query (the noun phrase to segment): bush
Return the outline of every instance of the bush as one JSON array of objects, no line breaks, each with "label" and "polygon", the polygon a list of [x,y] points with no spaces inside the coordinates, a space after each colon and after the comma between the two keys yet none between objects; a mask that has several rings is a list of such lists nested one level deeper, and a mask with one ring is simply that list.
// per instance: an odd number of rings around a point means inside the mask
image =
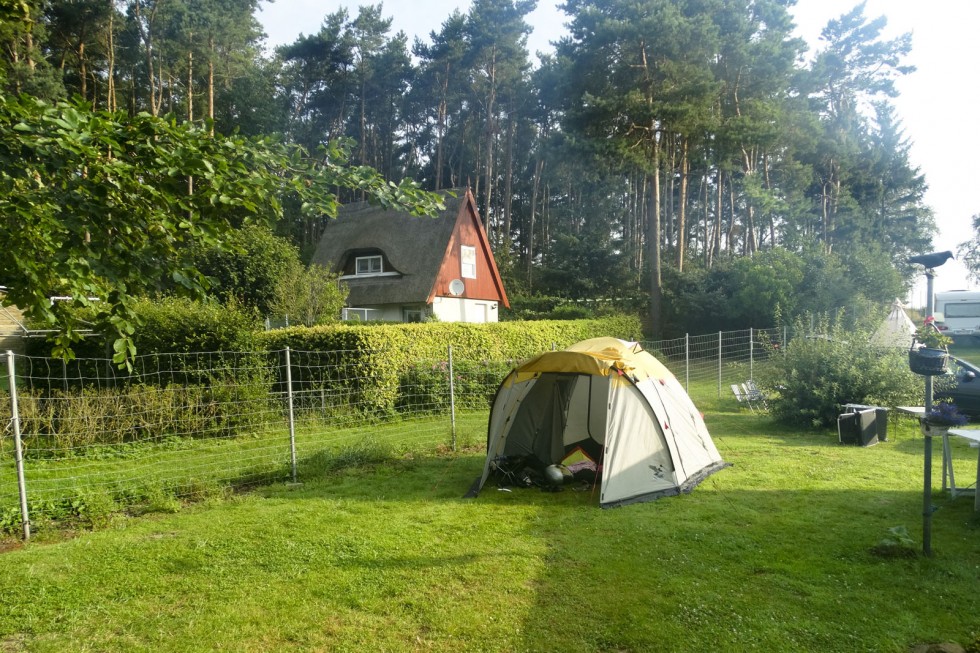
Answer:
[{"label": "bush", "polygon": [[[278,418],[282,411],[273,402],[267,386],[234,385],[194,386],[170,385],[166,387],[130,385],[122,389],[112,390],[87,387],[65,391],[56,389],[45,393],[27,390],[18,392],[19,413],[28,456],[117,455],[125,453],[124,445],[134,443],[163,442],[176,437],[227,437]],[[9,419],[9,403],[0,401],[0,420]],[[107,445],[120,448],[112,454],[103,448]],[[98,448],[87,452],[88,447]]]},{"label": "bush", "polygon": [[[398,397],[395,408],[399,411],[412,414],[446,412],[450,407],[449,361],[442,360],[434,363],[418,363],[412,365],[400,375]],[[514,366],[513,362],[465,361],[453,361],[453,392],[457,409],[487,410],[490,406],[498,385]]]},{"label": "bush", "polygon": [[[634,317],[620,316],[592,320],[516,322],[486,324],[445,323],[354,325],[347,324],[309,328],[296,327],[259,334],[260,341],[268,350],[279,351],[288,347],[292,350],[293,382],[308,388],[322,388],[330,395],[344,398],[346,404],[372,416],[390,414],[416,400],[398,397],[408,386],[421,384],[439,396],[443,392],[424,379],[408,377],[422,374],[421,362],[447,360],[447,345],[452,344],[456,365],[479,365],[481,361],[503,361],[527,358],[553,348],[563,348],[578,341],[597,336],[611,336],[636,340],[640,335],[639,321]],[[417,400],[437,403],[434,398]]]},{"label": "bush", "polygon": [[840,326],[839,320],[825,317],[814,322],[815,330],[808,330],[800,319],[793,328],[794,333],[813,335],[798,337],[789,342],[783,352],[773,351],[769,362],[760,375],[760,384],[770,397],[771,412],[777,420],[786,424],[825,427],[835,424],[844,404],[850,403],[883,406],[915,404],[921,380],[909,370],[906,351],[898,348],[880,348],[870,344],[871,331],[859,328],[847,330]]}]

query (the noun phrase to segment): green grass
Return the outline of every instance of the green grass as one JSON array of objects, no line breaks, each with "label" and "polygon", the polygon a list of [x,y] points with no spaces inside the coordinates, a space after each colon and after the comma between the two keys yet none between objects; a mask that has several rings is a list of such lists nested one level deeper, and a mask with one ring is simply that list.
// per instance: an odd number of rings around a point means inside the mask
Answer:
[{"label": "green grass", "polygon": [[955,345],[950,348],[950,353],[960,358],[968,361],[976,365],[980,365],[980,346],[970,345]]},{"label": "green grass", "polygon": [[[957,641],[969,645],[980,631],[980,523],[968,497],[951,501],[936,490],[932,558],[875,555],[872,550],[893,526],[905,526],[920,546],[922,441],[911,422],[891,422],[890,441],[870,448],[841,447],[830,433],[794,433],[736,409],[727,397],[708,403],[707,422],[724,457],[735,465],[709,478],[690,495],[603,511],[588,491],[499,490],[488,486],[476,501],[460,498],[484,464],[477,441],[464,452],[422,455],[384,446],[385,430],[307,466],[302,485],[281,484],[142,517],[114,516],[103,528],[69,537],[47,530],[23,548],[11,540],[0,565],[0,651],[582,651],[899,651],[917,642]],[[957,473],[971,479],[977,450],[956,448]]]}]

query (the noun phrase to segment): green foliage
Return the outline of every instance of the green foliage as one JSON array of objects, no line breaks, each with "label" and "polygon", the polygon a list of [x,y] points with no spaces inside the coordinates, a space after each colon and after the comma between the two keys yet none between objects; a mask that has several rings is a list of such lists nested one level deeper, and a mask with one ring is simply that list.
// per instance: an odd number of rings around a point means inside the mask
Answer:
[{"label": "green foliage", "polygon": [[[435,323],[411,324],[343,325],[308,328],[298,327],[261,333],[258,339],[266,349],[273,351],[291,348],[298,363],[293,378],[298,382],[331,389],[331,395],[345,397],[344,402],[371,414],[391,414],[396,410],[402,380],[419,361],[441,361],[447,358],[447,345],[452,343],[454,360],[469,363],[522,359],[556,348],[561,348],[587,338],[605,336],[635,339],[640,337],[640,325],[636,318],[622,316],[590,320],[564,321],[511,322],[491,324]],[[332,370],[332,378],[305,378],[309,370]]]},{"label": "green foliage", "polygon": [[[400,374],[398,399],[395,406],[398,411],[409,414],[440,413],[450,410],[450,382],[448,361],[441,360],[433,363],[415,363]],[[499,384],[515,365],[517,361],[453,361],[453,383],[456,409],[488,411]]]},{"label": "green foliage", "polygon": [[975,282],[980,283],[980,214],[975,214],[971,219],[972,237],[960,243],[957,250],[958,257],[964,264],[967,268],[971,279]]},{"label": "green foliage", "polygon": [[419,214],[440,209],[441,198],[421,191],[411,180],[393,186],[370,168],[348,166],[347,151],[334,144],[313,158],[300,149],[273,140],[214,135],[209,126],[162,119],[146,114],[128,115],[95,111],[83,102],[51,104],[23,96],[15,99],[0,96],[0,241],[11,255],[0,258],[0,276],[9,287],[8,299],[32,319],[58,331],[53,340],[53,355],[70,359],[79,336],[76,315],[63,303],[49,303],[50,295],[70,295],[75,305],[92,308],[96,329],[113,336],[113,362],[128,365],[137,351],[133,337],[138,321],[133,308],[133,294],[172,285],[193,297],[205,294],[204,276],[181,255],[190,246],[223,246],[239,224],[271,221],[281,216],[283,197],[297,197],[306,214],[333,216],[337,210],[336,188],[356,188],[377,204]]},{"label": "green foliage", "polygon": [[899,525],[888,528],[888,534],[873,547],[871,551],[876,555],[886,558],[903,557],[914,557],[918,554],[914,548],[916,543],[909,533],[907,528],[903,525]]},{"label": "green foliage", "polygon": [[346,304],[348,289],[339,279],[339,275],[333,272],[327,267],[315,264],[304,266],[298,264],[290,267],[276,285],[273,299],[269,304],[270,313],[276,316],[288,316],[292,322],[310,326],[339,321],[341,312]]},{"label": "green foliage", "polygon": [[232,299],[224,305],[210,302],[198,302],[185,298],[165,297],[158,299],[140,299],[133,304],[134,313],[139,316],[142,326],[134,332],[133,339],[141,353],[208,352],[253,352],[257,346],[256,333],[259,321],[255,314]]},{"label": "green foliage", "polygon": [[[18,390],[19,412],[28,455],[57,457],[123,457],[134,453],[127,445],[135,443],[166,446],[176,437],[231,437],[281,415],[281,409],[274,405],[269,395],[269,384],[241,385],[218,382],[204,386],[170,384],[165,387],[150,385],[132,385],[112,390],[89,387],[67,390],[55,389],[43,394],[37,391]],[[9,420],[9,405],[4,401],[0,406],[0,419]]]},{"label": "green foliage", "polygon": [[770,362],[765,367],[759,382],[768,395],[771,413],[778,421],[791,425],[823,427],[834,425],[845,403],[887,406],[907,405],[915,403],[920,381],[909,369],[905,350],[898,348],[879,348],[870,344],[870,330],[844,327],[840,320],[823,316],[815,320],[812,329],[800,319],[795,322],[793,330],[799,336],[790,341],[784,350],[771,350]]},{"label": "green foliage", "polygon": [[277,290],[300,264],[299,252],[288,240],[274,234],[268,227],[261,225],[249,225],[230,234],[226,241],[220,245],[197,251],[191,256],[195,267],[208,278],[210,294],[225,302],[237,301],[248,307],[253,308],[263,315],[269,314],[276,299]]}]

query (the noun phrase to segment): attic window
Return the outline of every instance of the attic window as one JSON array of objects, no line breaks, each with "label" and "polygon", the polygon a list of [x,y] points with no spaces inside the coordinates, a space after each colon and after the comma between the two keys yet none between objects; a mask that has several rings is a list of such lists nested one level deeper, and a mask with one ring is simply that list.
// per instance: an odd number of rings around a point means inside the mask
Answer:
[{"label": "attic window", "polygon": [[382,256],[378,255],[372,256],[364,256],[356,258],[355,267],[355,275],[362,275],[381,274],[383,271]]},{"label": "attic window", "polygon": [[477,275],[476,272],[476,248],[471,246],[460,245],[461,277],[466,278],[475,279]]}]

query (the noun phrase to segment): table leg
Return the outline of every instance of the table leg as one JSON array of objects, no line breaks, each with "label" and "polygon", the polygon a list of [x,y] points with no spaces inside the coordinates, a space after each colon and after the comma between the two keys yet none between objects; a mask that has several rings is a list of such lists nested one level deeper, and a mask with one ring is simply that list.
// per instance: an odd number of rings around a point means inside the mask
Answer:
[{"label": "table leg", "polygon": [[942,439],[943,443],[943,489],[946,490],[946,481],[948,475],[950,494],[951,498],[956,498],[957,493],[954,476],[952,456],[949,441],[949,437],[948,433],[943,433]]},{"label": "table leg", "polygon": [[974,487],[975,505],[975,512],[980,510],[980,450],[978,450],[978,455],[977,474],[976,483]]}]

